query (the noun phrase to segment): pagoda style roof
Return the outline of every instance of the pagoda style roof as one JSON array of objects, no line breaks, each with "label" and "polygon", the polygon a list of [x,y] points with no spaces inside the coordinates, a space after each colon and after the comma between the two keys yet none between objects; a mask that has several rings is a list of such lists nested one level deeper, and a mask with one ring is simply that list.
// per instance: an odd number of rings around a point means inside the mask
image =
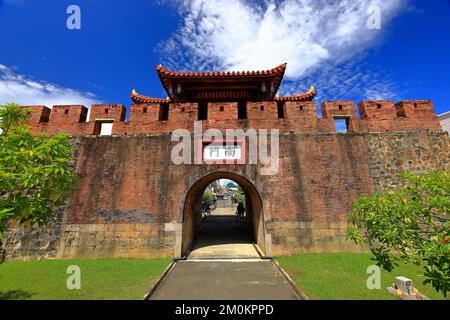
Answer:
[{"label": "pagoda style roof", "polygon": [[152,97],[141,95],[135,90],[133,88],[133,90],[130,96],[133,102],[137,104],[142,103],[166,103],[171,102],[170,98],[168,97],[165,99]]},{"label": "pagoda style roof", "polygon": [[139,95],[134,89],[131,95],[132,100],[136,103],[156,103],[179,102],[189,102],[248,101],[310,101],[314,97],[316,93],[313,87],[307,92],[292,96],[282,97],[278,97],[277,94],[286,70],[287,64],[285,63],[275,68],[269,70],[253,71],[201,72],[176,72],[165,68],[161,65],[156,66],[156,70],[163,86],[168,95],[167,99],[156,98]]},{"label": "pagoda style roof", "polygon": [[275,100],[278,101],[311,101],[314,97],[316,95],[316,91],[314,87],[312,85],[309,90],[307,92],[298,94],[297,95],[287,96],[279,96],[275,97]]}]

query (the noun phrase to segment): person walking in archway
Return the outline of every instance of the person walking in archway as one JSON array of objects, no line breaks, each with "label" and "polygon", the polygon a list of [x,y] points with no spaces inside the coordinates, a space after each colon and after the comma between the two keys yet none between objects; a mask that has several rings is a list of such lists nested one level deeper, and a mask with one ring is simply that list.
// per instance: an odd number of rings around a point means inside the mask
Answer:
[{"label": "person walking in archway", "polygon": [[206,217],[207,217],[211,215],[210,205],[207,201],[203,201],[202,204],[202,212],[205,218]]},{"label": "person walking in archway", "polygon": [[242,203],[239,203],[236,210],[236,223],[238,223],[244,219],[245,207]]}]

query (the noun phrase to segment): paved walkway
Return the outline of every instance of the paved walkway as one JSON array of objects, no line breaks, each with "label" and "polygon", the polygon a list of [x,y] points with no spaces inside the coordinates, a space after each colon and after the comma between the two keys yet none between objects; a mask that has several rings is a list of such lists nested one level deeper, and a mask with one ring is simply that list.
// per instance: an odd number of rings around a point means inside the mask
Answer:
[{"label": "paved walkway", "polygon": [[156,290],[149,299],[154,300],[265,300],[292,300],[300,299],[284,275],[271,260],[262,260],[252,242],[251,234],[243,223],[236,223],[235,216],[232,216],[211,216],[207,218],[197,236],[194,248],[186,261],[179,261],[162,280]]},{"label": "paved walkway", "polygon": [[254,246],[250,232],[243,223],[237,223],[235,216],[209,216],[198,233],[195,244],[188,259],[259,259],[260,257]]},{"label": "paved walkway", "polygon": [[157,289],[150,298],[150,300],[297,300],[299,298],[285,277],[274,264],[271,260],[247,261],[243,260],[239,261],[184,261],[178,262],[162,281]]},{"label": "paved walkway", "polygon": [[235,215],[237,205],[234,205],[231,207],[217,208],[213,210],[212,209],[211,215],[214,216],[236,216],[236,213]]}]

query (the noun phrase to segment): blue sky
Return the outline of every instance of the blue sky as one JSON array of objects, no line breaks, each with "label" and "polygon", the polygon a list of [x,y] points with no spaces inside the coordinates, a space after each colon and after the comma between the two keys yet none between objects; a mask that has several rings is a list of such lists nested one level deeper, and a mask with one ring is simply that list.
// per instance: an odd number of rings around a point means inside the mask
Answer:
[{"label": "blue sky", "polygon": [[[130,104],[129,94],[133,88],[143,94],[159,97],[166,97],[153,68],[160,63],[174,69],[192,70],[233,69],[247,70],[271,68],[283,62],[288,62],[288,70],[280,94],[305,91],[313,84],[318,91],[317,102],[336,99],[361,101],[365,99],[433,99],[437,113],[450,111],[450,1],[446,0],[382,0],[324,1],[302,0],[254,1],[246,0],[133,0],[129,1],[73,0],[0,0],[0,103],[13,102],[24,104],[88,104],[97,102]],[[68,30],[66,26],[66,8],[73,3],[81,8],[81,30]],[[377,4],[381,10],[381,30],[369,30],[366,26],[369,4]]]}]

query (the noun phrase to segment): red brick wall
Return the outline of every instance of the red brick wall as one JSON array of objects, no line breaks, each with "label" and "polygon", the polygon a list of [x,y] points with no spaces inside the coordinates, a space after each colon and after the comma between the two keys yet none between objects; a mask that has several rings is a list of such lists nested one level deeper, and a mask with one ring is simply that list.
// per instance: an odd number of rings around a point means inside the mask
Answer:
[{"label": "red brick wall", "polygon": [[81,139],[77,155],[76,171],[80,178],[77,191],[71,197],[68,211],[67,224],[72,225],[99,224],[152,224],[156,226],[154,251],[164,249],[166,234],[163,227],[167,223],[182,223],[184,206],[188,192],[195,183],[206,175],[218,172],[230,172],[242,176],[254,185],[262,200],[264,219],[271,234],[275,245],[288,245],[282,231],[275,227],[277,222],[330,223],[344,222],[352,201],[362,194],[370,194],[373,190],[373,182],[368,169],[368,155],[363,136],[343,135],[289,134],[281,136],[281,160],[279,173],[272,176],[261,176],[258,165],[174,165],[170,159],[172,143],[169,135],[125,137],[86,137]]},{"label": "red brick wall", "polygon": [[[204,128],[242,128],[265,129],[276,128],[284,132],[306,133],[319,132],[335,132],[334,118],[349,118],[349,132],[393,132],[422,130],[427,131],[442,131],[431,101],[423,100],[403,101],[394,105],[392,101],[365,101],[358,104],[359,116],[354,101],[328,101],[321,104],[321,120],[317,114],[317,107],[315,102],[284,102],[284,119],[279,119],[277,109],[277,102],[247,102],[247,120],[238,120],[237,103],[208,103],[208,120],[204,122]],[[126,108],[122,105],[92,105],[90,122],[85,122],[82,114],[86,114],[86,109],[82,106],[56,106],[51,110],[43,106],[32,106],[33,111],[29,123],[35,133],[44,132],[52,134],[58,132],[65,132],[73,136],[92,135],[96,133],[95,120],[114,120],[113,135],[155,134],[172,132],[177,129],[185,129],[192,130],[194,121],[198,120],[198,105],[194,103],[170,103],[169,108],[169,116],[167,121],[159,121],[161,104],[147,104],[131,105],[130,120],[125,122]],[[65,114],[66,109],[69,113]]]},{"label": "red brick wall", "polygon": [[[176,165],[171,162],[171,150],[175,142],[170,142],[170,135],[115,137],[85,137],[76,139],[77,160],[76,171],[80,178],[77,191],[70,197],[66,227],[90,230],[93,225],[116,225],[118,229],[122,225],[140,225],[151,226],[151,243],[145,248],[156,255],[168,252],[173,253],[176,234],[165,230],[165,224],[182,224],[192,218],[183,217],[186,198],[193,185],[208,175],[220,172],[230,172],[229,178],[238,175],[253,185],[262,200],[265,232],[271,235],[275,255],[286,249],[293,251],[332,251],[355,250],[351,243],[345,241],[346,217],[353,201],[363,194],[371,194],[382,185],[388,185],[397,172],[404,170],[448,169],[450,161],[450,150],[448,136],[444,133],[389,133],[365,134],[357,133],[341,134],[308,133],[302,134],[281,134],[280,139],[280,168],[277,174],[270,176],[260,175],[261,165]],[[109,246],[108,242],[100,244],[85,231],[87,235],[76,235],[81,239],[77,246],[64,244],[71,253],[62,256],[77,256],[80,250],[87,250],[92,246],[104,253],[99,256],[108,256],[103,246]],[[145,236],[127,232],[128,236],[140,240]],[[421,146],[419,155],[413,152],[417,145]],[[398,145],[406,151],[397,155]],[[408,156],[409,150],[414,153],[414,159]],[[126,240],[121,239],[123,246],[127,246]]]},{"label": "red brick wall", "polygon": [[[403,133],[350,133],[346,134],[324,133],[288,133],[280,135],[280,165],[278,174],[270,176],[261,175],[261,165],[176,165],[171,162],[171,151],[175,142],[171,142],[169,134],[107,137],[90,136],[73,138],[74,153],[76,160],[76,172],[79,177],[78,189],[70,195],[65,212],[65,220],[60,231],[49,230],[62,238],[52,244],[52,255],[62,258],[81,257],[150,257],[179,255],[181,226],[192,218],[183,216],[188,193],[196,183],[211,174],[221,173],[221,178],[241,176],[240,182],[250,183],[261,200],[263,223],[258,226],[258,242],[270,239],[274,255],[288,250],[293,252],[341,251],[358,250],[345,239],[346,217],[353,201],[362,194],[369,194],[393,185],[395,174],[405,169],[417,172],[433,169],[450,169],[450,142],[446,133],[408,132]],[[45,254],[28,246],[29,242],[22,242],[22,246],[18,249],[16,238],[8,248],[10,256]],[[26,232],[19,233],[11,231],[11,235],[23,235],[28,239]]]},{"label": "red brick wall", "polygon": [[[279,120],[276,102],[247,103],[247,120],[238,120],[237,103],[209,103],[208,120],[202,122],[203,128],[232,129],[280,129],[280,154],[279,173],[269,176],[261,175],[262,165],[174,165],[171,160],[172,143],[169,133],[182,128],[192,131],[198,112],[198,104],[170,104],[168,121],[159,121],[161,105],[157,104],[132,105],[129,122],[125,122],[125,107],[121,105],[96,105],[92,107],[90,122],[82,122],[86,109],[81,106],[57,106],[52,111],[42,106],[34,106],[29,123],[34,132],[66,132],[72,135],[76,162],[76,172],[79,177],[78,188],[69,198],[57,257],[144,257],[180,255],[182,226],[185,221],[184,212],[187,194],[195,184],[209,174],[230,173],[229,178],[236,174],[252,185],[254,197],[261,197],[263,220],[258,225],[258,243],[270,240],[275,255],[286,249],[294,252],[356,250],[353,245],[345,241],[346,217],[353,201],[363,194],[368,194],[392,185],[391,177],[401,170],[422,171],[432,169],[450,169],[450,143],[447,135],[442,132],[430,101],[404,101],[395,105],[389,101],[366,101],[359,104],[359,118],[354,101],[334,101],[321,104],[322,119],[318,117],[315,102],[285,102],[284,107],[284,118]],[[95,121],[114,121],[113,137],[99,137],[95,135]],[[349,134],[335,134],[334,117],[349,118]]]}]

